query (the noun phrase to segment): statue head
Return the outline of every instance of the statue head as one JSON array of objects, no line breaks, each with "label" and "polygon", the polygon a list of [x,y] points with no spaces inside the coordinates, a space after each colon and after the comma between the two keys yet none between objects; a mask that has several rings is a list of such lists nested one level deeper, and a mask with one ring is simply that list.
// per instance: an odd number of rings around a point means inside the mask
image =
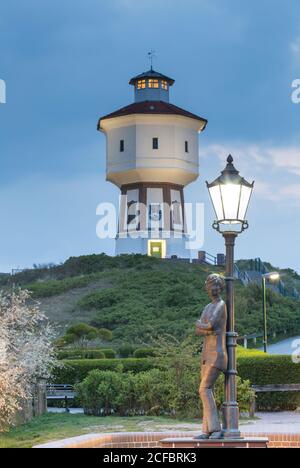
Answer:
[{"label": "statue head", "polygon": [[225,287],[225,280],[223,276],[218,274],[212,274],[208,276],[208,277],[205,284],[207,291],[211,298],[216,298],[220,296]]}]

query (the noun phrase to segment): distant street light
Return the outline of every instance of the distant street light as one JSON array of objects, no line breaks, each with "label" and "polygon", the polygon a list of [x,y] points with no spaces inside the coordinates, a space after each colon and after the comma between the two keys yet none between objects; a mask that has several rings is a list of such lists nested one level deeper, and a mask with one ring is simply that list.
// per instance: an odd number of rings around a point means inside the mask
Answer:
[{"label": "distant street light", "polygon": [[264,352],[267,353],[268,347],[268,336],[267,321],[267,317],[266,296],[266,281],[268,280],[274,282],[279,280],[281,275],[277,272],[271,272],[263,275],[262,276],[262,292],[263,314],[263,340]]},{"label": "distant street light", "polygon": [[228,368],[225,379],[224,425],[223,430],[225,438],[240,439],[239,422],[239,409],[237,401],[237,384],[236,380],[237,376],[236,349],[238,336],[235,330],[234,291],[234,250],[235,240],[238,235],[248,228],[248,223],[246,220],[246,215],[254,185],[254,182],[251,184],[241,177],[233,164],[233,159],[231,155],[227,158],[227,166],[218,178],[213,182],[207,185],[215,212],[216,216],[216,220],[212,227],[222,234],[225,240],[226,250],[226,274],[227,296],[227,309],[228,313],[227,336]]}]

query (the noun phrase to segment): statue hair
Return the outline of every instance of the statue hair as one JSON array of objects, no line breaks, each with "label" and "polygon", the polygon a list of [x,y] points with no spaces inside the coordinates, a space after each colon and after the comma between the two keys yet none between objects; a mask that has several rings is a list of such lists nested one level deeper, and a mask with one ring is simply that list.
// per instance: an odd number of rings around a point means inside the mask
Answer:
[{"label": "statue hair", "polygon": [[210,275],[209,275],[206,281],[207,286],[208,285],[211,285],[220,290],[221,293],[224,289],[226,284],[223,276],[218,274],[212,274]]}]

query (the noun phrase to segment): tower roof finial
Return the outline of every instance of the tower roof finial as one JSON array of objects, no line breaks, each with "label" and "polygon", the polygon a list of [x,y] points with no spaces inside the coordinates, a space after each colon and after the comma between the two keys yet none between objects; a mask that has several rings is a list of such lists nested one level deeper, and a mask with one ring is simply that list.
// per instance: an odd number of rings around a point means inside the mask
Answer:
[{"label": "tower roof finial", "polygon": [[153,64],[154,60],[156,57],[156,53],[152,48],[148,53],[148,57],[150,62],[151,70],[152,72],[153,70]]}]

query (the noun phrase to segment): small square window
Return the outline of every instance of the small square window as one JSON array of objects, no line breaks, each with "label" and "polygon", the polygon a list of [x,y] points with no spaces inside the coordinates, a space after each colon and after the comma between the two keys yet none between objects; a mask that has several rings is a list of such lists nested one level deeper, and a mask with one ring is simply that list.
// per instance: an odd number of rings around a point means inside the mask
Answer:
[{"label": "small square window", "polygon": [[154,138],[153,139],[153,150],[158,150],[159,148],[159,141],[157,137],[156,137]]},{"label": "small square window", "polygon": [[137,84],[137,89],[145,89],[146,87],[146,80],[139,80]]},{"label": "small square window", "polygon": [[125,146],[124,144],[124,140],[120,140],[120,152],[124,152]]},{"label": "small square window", "polygon": [[159,81],[156,79],[149,79],[148,82],[148,87],[151,88],[159,88]]},{"label": "small square window", "polygon": [[164,81],[161,82],[161,86],[163,90],[168,90],[168,85],[167,81],[162,80]]},{"label": "small square window", "polygon": [[189,153],[189,142],[187,141],[185,141],[185,152],[188,153]]}]

